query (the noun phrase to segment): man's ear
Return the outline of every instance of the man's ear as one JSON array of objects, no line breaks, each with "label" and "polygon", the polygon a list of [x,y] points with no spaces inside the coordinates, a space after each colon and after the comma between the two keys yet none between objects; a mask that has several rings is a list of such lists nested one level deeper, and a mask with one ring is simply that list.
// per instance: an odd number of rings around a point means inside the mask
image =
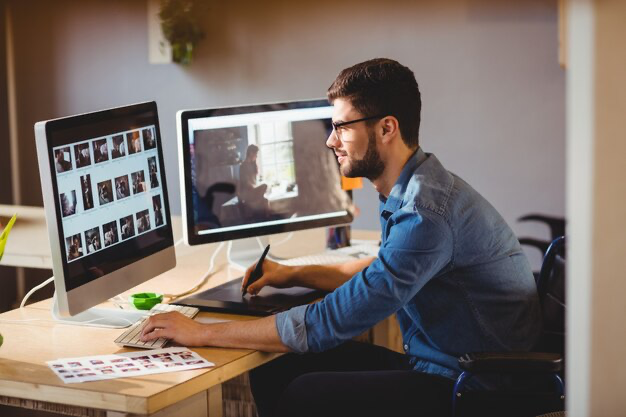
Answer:
[{"label": "man's ear", "polygon": [[381,118],[382,137],[382,141],[384,144],[389,143],[400,133],[398,120],[393,116],[387,116],[382,119]]}]

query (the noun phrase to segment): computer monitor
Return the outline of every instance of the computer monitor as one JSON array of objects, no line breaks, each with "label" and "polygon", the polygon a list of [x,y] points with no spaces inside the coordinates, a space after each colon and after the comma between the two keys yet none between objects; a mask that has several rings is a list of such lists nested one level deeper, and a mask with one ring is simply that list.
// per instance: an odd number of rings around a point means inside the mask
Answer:
[{"label": "computer monitor", "polygon": [[52,255],[55,286],[54,314],[56,318],[75,323],[111,327],[124,327],[136,321],[140,314],[119,309],[96,309],[92,307],[174,267],[176,263],[161,139],[156,102],[149,102],[134,105],[35,123],[35,133],[45,213]]},{"label": "computer monitor", "polygon": [[[180,111],[177,116],[181,178],[183,229],[185,241],[191,245],[261,236],[296,230],[349,223],[352,219],[350,196],[342,189],[339,168],[334,153],[324,144],[332,130],[331,117],[333,108],[325,99]],[[235,264],[245,268],[255,262],[264,248],[255,241],[234,241],[229,259]]]}]

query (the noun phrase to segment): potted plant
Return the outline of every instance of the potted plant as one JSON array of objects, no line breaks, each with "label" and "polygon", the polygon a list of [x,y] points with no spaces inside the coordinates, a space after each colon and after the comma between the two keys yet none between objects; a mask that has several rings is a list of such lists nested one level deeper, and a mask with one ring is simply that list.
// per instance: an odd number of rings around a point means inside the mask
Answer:
[{"label": "potted plant", "polygon": [[164,36],[170,43],[172,47],[172,58],[174,62],[184,65],[189,65],[192,61],[194,48],[197,44],[204,36],[200,23],[200,18],[206,3],[200,0],[161,0],[161,6],[159,14],[160,19]]}]

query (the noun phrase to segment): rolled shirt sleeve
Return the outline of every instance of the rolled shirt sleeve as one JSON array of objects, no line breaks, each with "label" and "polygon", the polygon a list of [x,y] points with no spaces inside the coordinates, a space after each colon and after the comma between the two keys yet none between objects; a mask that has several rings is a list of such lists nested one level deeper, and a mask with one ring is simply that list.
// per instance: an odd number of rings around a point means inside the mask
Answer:
[{"label": "rolled shirt sleeve", "polygon": [[389,234],[379,251],[378,258],[368,267],[357,274],[318,303],[294,308],[277,316],[277,327],[281,341],[296,352],[317,352],[327,350],[362,333],[406,305],[417,293],[421,288],[451,261],[453,250],[452,231],[443,217],[429,210],[412,207],[405,207],[393,214],[387,223]]}]

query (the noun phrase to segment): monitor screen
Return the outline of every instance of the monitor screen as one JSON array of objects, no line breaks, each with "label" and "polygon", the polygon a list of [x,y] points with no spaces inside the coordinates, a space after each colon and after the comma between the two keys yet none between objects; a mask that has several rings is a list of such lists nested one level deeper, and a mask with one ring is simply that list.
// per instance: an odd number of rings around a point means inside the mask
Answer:
[{"label": "monitor screen", "polygon": [[66,291],[70,291],[95,279],[109,274],[172,245],[173,241],[163,163],[163,156],[155,103],[146,103],[128,108],[117,109],[46,122],[45,129],[58,236]]},{"label": "monitor screen", "polygon": [[182,111],[178,113],[178,126],[182,188],[184,193],[183,208],[187,242],[194,244],[241,238],[349,222],[352,218],[350,211],[351,203],[348,193],[341,188],[341,177],[335,156],[325,143],[332,130],[331,120],[332,108],[325,99],[224,108]]}]

